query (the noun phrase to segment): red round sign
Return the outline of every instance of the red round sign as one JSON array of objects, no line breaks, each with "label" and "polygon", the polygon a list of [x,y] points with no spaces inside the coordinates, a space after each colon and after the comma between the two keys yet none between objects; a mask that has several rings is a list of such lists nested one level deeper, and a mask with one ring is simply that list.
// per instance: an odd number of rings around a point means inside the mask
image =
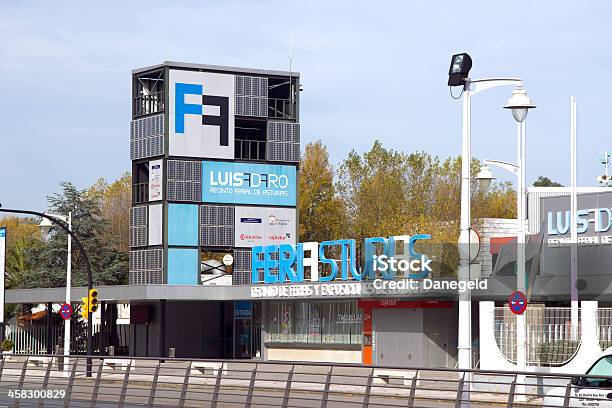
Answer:
[{"label": "red round sign", "polygon": [[511,312],[518,315],[522,315],[526,309],[528,303],[525,294],[519,291],[514,291],[509,298],[509,305]]},{"label": "red round sign", "polygon": [[62,304],[62,305],[59,312],[61,317],[65,320],[70,319],[72,313],[72,309],[70,304]]}]

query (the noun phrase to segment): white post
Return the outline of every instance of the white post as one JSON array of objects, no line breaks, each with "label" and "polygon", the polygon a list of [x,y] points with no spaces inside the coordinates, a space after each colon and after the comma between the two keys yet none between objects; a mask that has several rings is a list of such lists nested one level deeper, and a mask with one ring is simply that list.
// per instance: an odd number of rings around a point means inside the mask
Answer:
[{"label": "white post", "polygon": [[577,174],[577,147],[576,143],[577,135],[577,104],[576,99],[573,95],[570,100],[571,102],[571,145],[570,149],[571,155],[571,192],[570,215],[570,231],[571,237],[570,241],[571,251],[570,259],[571,271],[570,275],[571,299],[571,310],[572,340],[576,341],[577,339],[579,309],[578,300],[578,295],[576,286],[577,280],[577,249],[578,245],[576,216],[577,206],[576,176]]},{"label": "white post", "polygon": [[[71,235],[68,233],[67,264],[66,289],[66,304],[71,304],[71,281],[72,243]],[[64,335],[64,371],[68,371],[70,348],[71,326],[71,318],[64,320],[64,326],[65,330]],[[72,215],[69,211],[67,221],[69,230],[72,232]]]},{"label": "white post", "polygon": [[[470,84],[469,80],[464,87],[463,104],[462,149],[461,201],[460,218],[460,235],[459,242],[460,248],[459,279],[470,279],[470,260],[469,247],[471,220],[471,102]],[[472,369],[472,329],[471,294],[468,290],[459,296],[458,346],[458,368],[468,370]],[[465,373],[464,378],[466,382],[464,386],[461,406],[470,407],[471,373]]]},{"label": "white post", "polygon": [[[0,331],[2,331],[2,335],[6,335],[5,328],[5,270],[6,248],[6,240],[7,228],[0,228],[0,325]],[[1,339],[4,340],[4,337]]]},{"label": "white post", "polygon": [[[471,222],[471,148],[470,143],[471,129],[471,96],[468,82],[464,88],[463,99],[462,155],[461,198],[460,229],[460,236],[459,245],[464,246],[460,252],[461,256],[459,266],[459,275],[460,279],[469,279],[469,254],[466,253],[469,246],[469,241]],[[472,345],[471,320],[471,300],[469,294],[460,297],[459,304],[458,343],[458,369],[471,369],[472,365],[471,356]]]},{"label": "white post", "polygon": [[[459,242],[460,248],[459,279],[470,279],[470,255],[469,251],[470,245],[471,219],[471,96],[477,93],[493,87],[522,84],[521,79],[507,78],[472,80],[467,79],[463,91],[463,111],[462,146],[461,193],[460,232]],[[459,294],[458,343],[458,368],[464,370],[472,369],[472,327],[471,294],[468,290]],[[464,400],[470,400],[469,392],[471,388],[471,373],[464,376],[467,382],[464,388]],[[469,406],[469,402],[467,402],[461,406]]]},{"label": "white post", "polygon": [[[518,224],[517,241],[517,290],[526,293],[526,279],[525,266],[526,262],[525,249],[526,242],[525,231],[525,212],[526,204],[525,195],[526,149],[526,126],[525,121],[521,122],[517,122],[517,163],[519,172],[517,180],[517,220]],[[526,371],[526,316],[523,314],[516,316],[516,339],[517,367],[518,371]],[[517,390],[518,398],[521,401],[526,399],[524,386],[525,382],[524,376],[522,375],[516,380],[519,387]]]}]

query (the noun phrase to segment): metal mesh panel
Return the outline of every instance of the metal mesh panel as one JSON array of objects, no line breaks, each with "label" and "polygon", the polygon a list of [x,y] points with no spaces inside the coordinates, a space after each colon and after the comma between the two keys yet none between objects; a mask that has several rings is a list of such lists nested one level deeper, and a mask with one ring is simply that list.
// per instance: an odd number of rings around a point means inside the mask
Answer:
[{"label": "metal mesh panel", "polygon": [[202,163],[198,161],[168,160],[167,190],[168,200],[173,201],[178,201],[201,202]]},{"label": "metal mesh panel", "polygon": [[241,96],[247,96],[268,97],[268,78],[257,77],[243,76],[236,76],[236,95]]},{"label": "metal mesh panel", "polygon": [[163,155],[164,151],[164,114],[133,120],[130,124],[130,158],[132,160]]},{"label": "metal mesh panel", "polygon": [[599,341],[600,347],[604,350],[612,346],[612,308],[598,308],[597,313],[597,333]]},{"label": "metal mesh panel", "polygon": [[129,280],[129,285],[157,284],[163,284],[163,271],[140,270],[138,271],[130,271]]},{"label": "metal mesh panel", "polygon": [[264,97],[248,96],[236,96],[236,115],[240,116],[261,117],[268,117],[268,98]]},{"label": "metal mesh panel", "polygon": [[148,206],[138,206],[130,209],[129,243],[130,247],[137,247],[146,246],[148,243]]},{"label": "metal mesh panel", "polygon": [[[547,307],[543,305],[531,304],[525,312],[526,324],[526,354],[527,364],[538,366],[562,366],[573,358],[580,345],[581,336],[580,327],[580,318],[574,327],[571,322],[571,308],[563,307]],[[494,332],[497,345],[504,356],[512,363],[516,363],[516,317],[507,306],[495,308]]]},{"label": "metal mesh panel", "polygon": [[146,268],[154,270],[163,268],[163,249],[155,249],[153,250],[148,250],[146,254]]},{"label": "metal mesh panel", "polygon": [[245,89],[245,83],[244,85],[245,77],[243,76],[236,76],[235,79],[236,95],[244,95]]},{"label": "metal mesh panel", "polygon": [[201,225],[200,232],[202,245],[207,246],[218,246],[229,247],[234,245],[234,206],[203,205],[202,207],[200,225]]},{"label": "metal mesh panel", "polygon": [[298,123],[287,122],[277,121],[268,121],[267,132],[267,140],[270,141],[287,142],[300,143],[300,127]]},{"label": "metal mesh panel", "polygon": [[129,283],[134,285],[145,284],[163,284],[163,249],[150,249],[148,250],[140,250],[130,251],[130,260]]},{"label": "metal mesh panel", "polygon": [[140,247],[147,246],[148,242],[148,231],[146,226],[142,226],[138,227],[130,227],[130,231],[129,242],[130,247]]},{"label": "metal mesh panel", "polygon": [[148,206],[138,206],[130,208],[130,226],[146,226],[148,218]]},{"label": "metal mesh panel", "polygon": [[300,155],[300,144],[298,143],[280,142],[272,141],[267,143],[267,156],[268,160],[273,161],[292,162],[299,163]]},{"label": "metal mesh panel", "polygon": [[[251,284],[251,250],[234,250],[234,265],[232,281],[232,285],[247,285]],[[263,275],[261,278],[263,279]]]}]

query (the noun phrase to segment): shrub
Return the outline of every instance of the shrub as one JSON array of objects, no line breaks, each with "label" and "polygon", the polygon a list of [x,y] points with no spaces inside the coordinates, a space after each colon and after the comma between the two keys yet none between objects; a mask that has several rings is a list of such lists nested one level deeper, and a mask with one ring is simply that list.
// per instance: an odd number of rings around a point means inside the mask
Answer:
[{"label": "shrub", "polygon": [[13,349],[13,345],[14,345],[13,341],[9,339],[4,339],[6,340],[3,340],[0,346],[1,347],[3,351],[12,351]]},{"label": "shrub", "polygon": [[538,351],[539,360],[541,365],[546,366],[558,366],[567,362],[572,358],[579,346],[579,341],[563,340],[559,340],[557,341],[547,342],[540,345]]}]

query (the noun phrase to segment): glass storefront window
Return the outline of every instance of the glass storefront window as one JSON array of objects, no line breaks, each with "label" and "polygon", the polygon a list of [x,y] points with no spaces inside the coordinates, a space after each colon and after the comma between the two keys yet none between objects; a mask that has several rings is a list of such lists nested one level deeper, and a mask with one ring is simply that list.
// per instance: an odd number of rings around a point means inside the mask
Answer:
[{"label": "glass storefront window", "polygon": [[308,337],[307,342],[312,343],[316,343],[321,342],[321,335],[320,312],[320,304],[317,303],[310,305],[309,310],[308,333]]},{"label": "glass storefront window", "polygon": [[293,330],[292,323],[292,304],[280,304],[279,311],[279,321],[280,337],[280,341],[284,342],[295,341],[292,337]]},{"label": "glass storefront window", "polygon": [[268,326],[268,337],[267,341],[277,343],[305,343],[338,344],[361,344],[362,336],[362,314],[355,301],[341,301],[306,302],[300,301],[270,302],[267,326]]},{"label": "glass storefront window", "polygon": [[309,311],[309,304],[305,302],[295,302],[294,326],[295,330],[294,329],[295,342],[303,343],[308,341]]}]

